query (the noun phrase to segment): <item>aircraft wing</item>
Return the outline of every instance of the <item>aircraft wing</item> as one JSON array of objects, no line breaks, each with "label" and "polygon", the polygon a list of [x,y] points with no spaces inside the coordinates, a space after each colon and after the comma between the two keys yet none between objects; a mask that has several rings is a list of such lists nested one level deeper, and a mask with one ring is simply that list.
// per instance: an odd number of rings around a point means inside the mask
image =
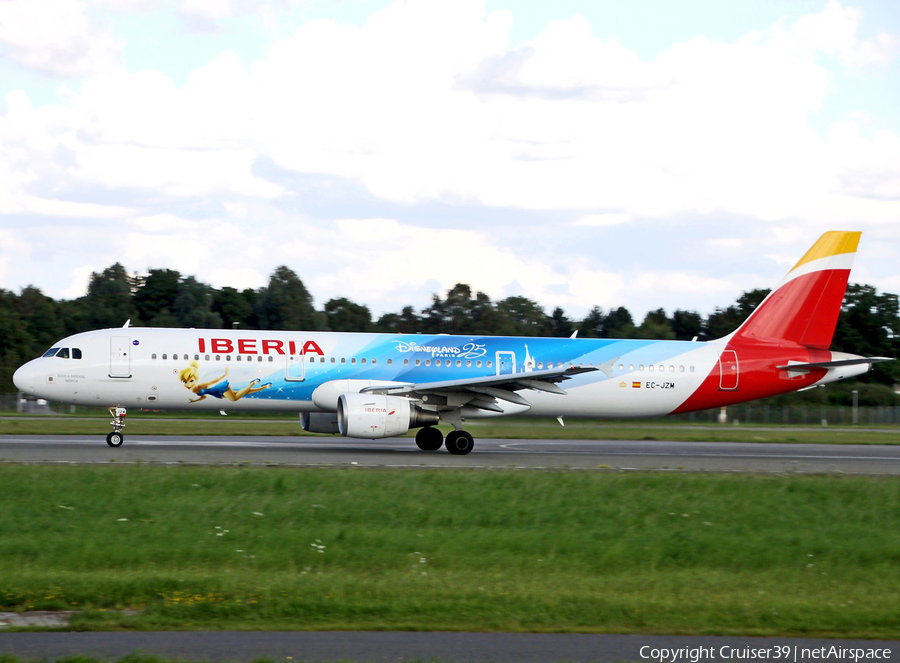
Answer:
[{"label": "aircraft wing", "polygon": [[542,391],[560,395],[567,393],[556,384],[579,374],[603,369],[603,368],[570,366],[566,368],[545,369],[523,373],[519,373],[453,380],[364,388],[360,393],[368,393],[409,397],[438,407],[455,408],[467,405],[481,409],[501,413],[505,412],[496,402],[500,400],[528,407],[532,405],[517,391],[525,390]]}]

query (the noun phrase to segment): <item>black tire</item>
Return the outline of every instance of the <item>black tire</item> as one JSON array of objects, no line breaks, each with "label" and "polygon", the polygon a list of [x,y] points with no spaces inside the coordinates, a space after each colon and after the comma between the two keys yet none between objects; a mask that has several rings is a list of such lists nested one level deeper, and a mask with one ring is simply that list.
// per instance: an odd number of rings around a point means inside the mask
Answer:
[{"label": "black tire", "polygon": [[471,452],[474,447],[474,439],[471,434],[462,430],[453,431],[447,435],[445,443],[448,452],[455,455],[465,455]]},{"label": "black tire", "polygon": [[443,444],[443,434],[436,428],[429,426],[419,430],[416,435],[416,443],[419,448],[424,451],[436,451],[440,449]]},{"label": "black tire", "polygon": [[112,432],[107,435],[106,440],[107,444],[111,447],[118,448],[123,444],[124,440],[124,436],[120,433]]}]

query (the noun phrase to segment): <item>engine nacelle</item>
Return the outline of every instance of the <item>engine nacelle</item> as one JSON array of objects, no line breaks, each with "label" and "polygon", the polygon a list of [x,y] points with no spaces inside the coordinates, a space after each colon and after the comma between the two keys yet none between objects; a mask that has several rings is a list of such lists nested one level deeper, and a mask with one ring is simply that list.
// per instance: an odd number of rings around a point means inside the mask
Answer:
[{"label": "engine nacelle", "polygon": [[336,413],[328,412],[302,412],[300,415],[300,421],[302,429],[307,432],[317,433],[336,434],[340,432]]},{"label": "engine nacelle", "polygon": [[346,393],[341,395],[338,401],[337,414],[339,432],[345,436],[359,438],[375,439],[403,435],[411,428],[437,424],[440,419],[437,413],[424,410],[414,406],[411,401],[403,397],[358,393]]}]

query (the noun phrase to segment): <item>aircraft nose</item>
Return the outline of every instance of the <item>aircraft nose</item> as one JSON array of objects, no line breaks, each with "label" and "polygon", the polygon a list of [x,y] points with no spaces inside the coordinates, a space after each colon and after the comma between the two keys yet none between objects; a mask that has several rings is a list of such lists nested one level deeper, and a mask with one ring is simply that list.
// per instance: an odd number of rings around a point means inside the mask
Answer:
[{"label": "aircraft nose", "polygon": [[19,368],[14,372],[13,381],[17,389],[29,395],[34,395],[35,374],[33,362],[29,362]]}]

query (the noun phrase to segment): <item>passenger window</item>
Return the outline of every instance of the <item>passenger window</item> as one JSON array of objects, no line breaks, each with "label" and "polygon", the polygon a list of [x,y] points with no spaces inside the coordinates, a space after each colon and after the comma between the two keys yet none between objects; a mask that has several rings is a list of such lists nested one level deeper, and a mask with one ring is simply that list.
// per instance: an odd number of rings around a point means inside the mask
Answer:
[{"label": "passenger window", "polygon": [[655,368],[653,365],[649,365],[648,368],[649,372],[653,372]]},{"label": "passenger window", "polygon": [[366,358],[362,358],[361,361],[362,364],[366,364],[367,361]]},{"label": "passenger window", "polygon": [[346,358],[342,357],[340,363],[345,364],[346,362]]},{"label": "passenger window", "polygon": [[675,369],[674,365],[670,365],[669,368],[669,372],[675,372]]},{"label": "passenger window", "polygon": [[48,351],[44,353],[43,357],[52,357],[56,355],[59,350],[59,348],[52,348],[48,350]]},{"label": "passenger window", "polygon": [[492,361],[488,360],[486,365],[487,365],[488,368],[492,367]]},{"label": "passenger window", "polygon": [[471,367],[472,365],[472,364],[471,360],[467,360],[466,365],[467,367]]},{"label": "passenger window", "polygon": [[221,359],[221,355],[215,355],[215,361],[220,361]]},{"label": "passenger window", "polygon": [[404,359],[403,361],[403,365],[409,365],[409,359]]},{"label": "passenger window", "polygon": [[[371,363],[372,364],[376,364],[377,362],[377,358],[372,358]],[[390,363],[390,360],[387,361]]]},{"label": "passenger window", "polygon": [[167,354],[165,353],[163,354],[162,355],[162,359],[165,360],[167,359]]},{"label": "passenger window", "polygon": [[356,358],[351,358],[351,364],[355,364],[356,362]]},{"label": "passenger window", "polygon": [[151,355],[151,359],[155,360],[157,359],[157,355],[158,354],[154,353]]},{"label": "passenger window", "polygon": [[331,363],[336,363],[336,358],[334,357],[331,358]]},{"label": "passenger window", "polygon": [[430,366],[431,364],[431,360],[426,360],[425,362],[425,366]]},{"label": "passenger window", "polygon": [[205,355],[204,358],[205,361],[209,361],[210,359],[210,355]]},{"label": "passenger window", "polygon": [[273,356],[269,355],[268,358],[268,362],[273,362],[274,360]]},{"label": "passenger window", "polygon": [[624,370],[624,366],[623,364],[619,364],[618,366],[618,370],[621,372],[625,371]]},{"label": "passenger window", "polygon": [[418,366],[422,365],[421,364],[421,360],[417,359],[415,361],[415,365]]},{"label": "passenger window", "polygon": [[477,360],[476,365],[478,368],[482,367],[482,362],[481,360]]}]

